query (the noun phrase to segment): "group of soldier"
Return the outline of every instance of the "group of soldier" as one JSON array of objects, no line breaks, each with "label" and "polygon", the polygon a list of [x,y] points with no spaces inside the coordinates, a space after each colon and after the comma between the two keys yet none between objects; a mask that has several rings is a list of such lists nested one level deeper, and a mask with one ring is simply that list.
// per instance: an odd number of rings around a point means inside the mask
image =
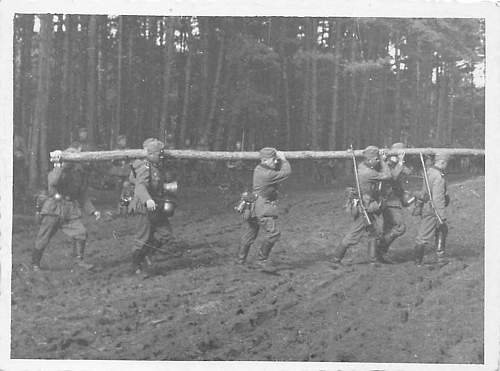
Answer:
[{"label": "group of soldier", "polygon": [[[397,143],[392,147],[399,155],[389,156],[377,147],[369,146],[363,152],[364,159],[357,170],[357,187],[350,190],[346,207],[352,220],[349,229],[338,246],[334,248],[330,260],[335,264],[341,264],[348,249],[359,242],[364,234],[367,238],[369,261],[375,265],[388,262],[386,255],[392,242],[406,232],[403,217],[404,209],[412,203],[414,210],[413,214],[420,217],[414,252],[416,265],[422,265],[426,245],[434,243],[439,261],[445,262],[445,240],[447,232],[445,208],[449,200],[446,188],[445,171],[449,157],[438,153],[425,172],[426,178],[422,190],[411,195],[403,189],[403,179],[410,171],[405,165],[404,145]],[[162,161],[163,150],[169,146],[155,138],[149,138],[142,143],[147,157],[122,166],[128,198],[128,206],[138,217],[132,257],[132,273],[139,274],[145,271],[145,263],[153,252],[169,245],[174,240],[169,219],[173,214],[175,195],[171,194],[167,185],[174,180],[168,168],[168,161]],[[86,269],[92,269],[91,265],[83,261],[87,235],[82,219],[84,213],[99,219],[101,215],[94,207],[88,195],[88,180],[85,163],[63,162],[54,167],[48,175],[48,191],[41,196],[39,204],[40,226],[32,255],[33,270],[40,270],[40,264],[43,253],[55,233],[60,230],[72,238],[77,265]],[[247,266],[248,251],[262,229],[264,235],[258,252],[256,264],[264,269],[273,269],[270,254],[281,234],[277,224],[279,214],[278,201],[279,187],[292,173],[291,166],[284,153],[266,146],[259,151],[260,161],[253,171],[253,190],[246,192],[238,211],[243,214],[244,228],[234,263]],[[85,151],[85,143],[76,141],[66,151]],[[120,143],[121,147],[126,148],[126,143]]]}]

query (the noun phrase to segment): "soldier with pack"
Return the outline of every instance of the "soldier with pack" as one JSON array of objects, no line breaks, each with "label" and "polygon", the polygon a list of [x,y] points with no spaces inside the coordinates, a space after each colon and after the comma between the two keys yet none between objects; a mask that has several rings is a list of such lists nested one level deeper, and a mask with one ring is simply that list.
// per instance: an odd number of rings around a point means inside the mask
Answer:
[{"label": "soldier with pack", "polygon": [[[81,165],[68,162],[63,162],[61,166],[56,166],[48,175],[48,192],[40,196],[37,202],[37,211],[41,217],[40,227],[32,254],[32,262],[33,270],[38,271],[43,253],[52,238],[59,229],[72,238],[74,255],[76,252],[77,265],[90,270],[93,266],[84,262],[84,253],[86,245],[87,235],[86,229],[82,222],[83,211],[89,215],[94,215],[97,221],[101,215],[94,207],[88,195],[88,175]],[[81,146],[80,142],[75,142],[65,151],[70,152],[81,152]]]},{"label": "soldier with pack", "polygon": [[396,239],[404,234],[406,230],[406,226],[403,217],[403,207],[408,206],[408,193],[404,190],[403,185],[404,177],[410,174],[411,170],[405,166],[404,157],[404,151],[405,145],[402,143],[394,143],[391,148],[393,150],[399,150],[401,154],[399,157],[394,155],[387,158],[387,163],[390,169],[391,177],[389,180],[382,183],[382,196],[385,201],[382,213],[383,219],[383,234],[379,243],[379,253],[381,258],[386,254],[390,246]]},{"label": "soldier with pack", "polygon": [[130,205],[138,216],[138,227],[135,238],[135,245],[132,260],[132,271],[137,274],[141,274],[141,265],[147,256],[172,241],[173,237],[169,219],[173,214],[175,207],[175,200],[173,200],[173,190],[169,189],[168,182],[172,179],[167,179],[166,169],[162,168],[162,151],[165,144],[156,138],[150,138],[144,141],[143,146],[147,153],[146,158],[133,161],[130,177],[130,182],[134,184],[134,195]]},{"label": "soldier with pack", "polygon": [[417,209],[421,217],[416,239],[416,244],[414,248],[416,265],[421,266],[424,258],[425,246],[434,241],[438,260],[438,263],[446,263],[445,252],[445,244],[448,231],[446,209],[449,203],[449,196],[447,192],[447,184],[445,176],[445,172],[449,159],[449,155],[439,153],[435,155],[433,166],[430,166],[424,174],[424,181],[422,190],[416,195],[421,203],[421,208]]},{"label": "soldier with pack", "polygon": [[[348,248],[358,243],[365,233],[368,238],[368,253],[370,262],[375,263],[382,260],[378,250],[378,246],[381,236],[383,222],[382,215],[383,205],[381,195],[381,182],[391,180],[391,172],[385,160],[385,155],[379,156],[379,149],[374,146],[368,146],[363,152],[364,160],[359,166],[358,174],[359,184],[361,195],[356,191],[351,192],[347,207],[353,219],[351,226],[349,230],[335,250],[331,259],[333,263],[340,264]],[[399,161],[404,161],[401,155]],[[365,210],[367,215],[363,215]]]},{"label": "soldier with pack", "polygon": [[263,268],[269,268],[270,264],[268,260],[271,250],[280,237],[281,233],[276,225],[276,221],[278,217],[278,207],[277,202],[279,185],[289,177],[291,173],[291,168],[290,164],[286,159],[283,153],[269,147],[265,147],[260,150],[260,164],[254,169],[253,178],[253,193],[256,197],[249,210],[244,210],[246,229],[241,239],[237,261],[238,264],[244,264],[246,260],[250,247],[256,239],[260,229],[263,228],[265,232],[265,238],[260,247],[258,254],[258,264]]}]

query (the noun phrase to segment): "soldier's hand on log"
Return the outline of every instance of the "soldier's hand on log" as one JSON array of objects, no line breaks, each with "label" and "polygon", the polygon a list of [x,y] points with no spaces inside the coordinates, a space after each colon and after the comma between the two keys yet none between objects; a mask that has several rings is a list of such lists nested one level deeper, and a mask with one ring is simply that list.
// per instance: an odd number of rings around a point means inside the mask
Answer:
[{"label": "soldier's hand on log", "polygon": [[386,149],[381,149],[379,153],[380,153],[380,156],[383,161],[387,161],[386,160],[388,156],[387,151]]},{"label": "soldier's hand on log", "polygon": [[96,220],[99,220],[101,217],[101,212],[99,211],[94,211],[93,215],[94,215]]},{"label": "soldier's hand on log", "polygon": [[154,200],[152,199],[148,199],[150,200],[147,200],[146,204],[147,210],[152,211],[154,211],[156,208],[156,204]]},{"label": "soldier's hand on log", "polygon": [[281,151],[276,151],[276,157],[281,160],[285,160],[286,159],[284,153]]}]

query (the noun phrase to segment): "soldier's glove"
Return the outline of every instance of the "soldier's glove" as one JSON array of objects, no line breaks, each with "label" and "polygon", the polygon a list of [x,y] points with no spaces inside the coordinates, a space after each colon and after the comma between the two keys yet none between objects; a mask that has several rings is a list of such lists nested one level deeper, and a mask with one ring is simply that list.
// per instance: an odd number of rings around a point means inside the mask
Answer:
[{"label": "soldier's glove", "polygon": [[386,161],[388,156],[387,151],[386,149],[382,149],[379,151],[380,157],[383,161]]},{"label": "soldier's glove", "polygon": [[93,216],[94,214],[95,218],[96,221],[100,219],[101,217],[101,212],[99,211],[94,211]]},{"label": "soldier's glove", "polygon": [[154,211],[156,208],[156,204],[154,200],[152,199],[148,199],[146,203],[146,207],[148,211]]}]

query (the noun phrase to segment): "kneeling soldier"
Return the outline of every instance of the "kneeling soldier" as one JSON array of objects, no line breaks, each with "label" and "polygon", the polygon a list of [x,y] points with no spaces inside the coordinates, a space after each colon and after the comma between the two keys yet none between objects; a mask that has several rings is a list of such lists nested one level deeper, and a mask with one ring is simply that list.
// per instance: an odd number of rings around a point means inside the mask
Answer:
[{"label": "kneeling soldier", "polygon": [[449,203],[449,197],[447,193],[447,185],[444,170],[445,172],[449,159],[449,155],[443,154],[436,154],[434,164],[427,171],[427,175],[430,191],[430,196],[424,179],[423,189],[417,196],[423,203],[421,211],[421,218],[417,233],[415,249],[415,263],[420,266],[423,261],[425,246],[434,240],[439,263],[446,263],[445,254],[445,242],[448,231],[448,227],[446,223],[446,214],[445,209]]},{"label": "kneeling soldier", "polygon": [[[65,162],[60,166],[56,166],[48,175],[48,193],[46,198],[40,205],[39,213],[41,217],[41,222],[32,256],[32,264],[35,271],[39,270],[42,256],[51,239],[59,229],[72,238],[77,257],[77,264],[86,269],[91,269],[92,265],[88,264],[83,261],[87,235],[86,229],[82,222],[82,208],[90,215],[95,215],[96,219],[100,219],[100,212],[95,209],[88,195],[88,177],[81,164]],[[75,142],[65,151],[70,152],[81,152],[81,143]]]},{"label": "kneeling soldier", "polygon": [[273,148],[267,147],[260,150],[261,163],[254,169],[253,180],[253,191],[256,195],[256,199],[252,211],[246,221],[246,229],[241,239],[237,262],[243,264],[247,257],[250,247],[257,237],[260,227],[264,228],[265,232],[265,238],[260,247],[258,254],[259,265],[266,267],[271,250],[280,237],[281,233],[278,229],[276,223],[278,216],[278,210],[277,201],[279,184],[288,178],[291,173],[291,166],[282,153]]},{"label": "kneeling soldier", "polygon": [[152,251],[172,241],[172,229],[168,218],[173,215],[173,210],[174,204],[169,193],[165,190],[168,179],[165,170],[161,165],[161,154],[164,147],[164,143],[154,138],[150,138],[143,142],[143,147],[147,153],[147,158],[133,161],[130,181],[135,185],[134,194],[130,206],[139,217],[138,224],[138,228],[135,238],[135,246],[132,258],[132,270],[139,275],[141,272],[141,264]]}]

